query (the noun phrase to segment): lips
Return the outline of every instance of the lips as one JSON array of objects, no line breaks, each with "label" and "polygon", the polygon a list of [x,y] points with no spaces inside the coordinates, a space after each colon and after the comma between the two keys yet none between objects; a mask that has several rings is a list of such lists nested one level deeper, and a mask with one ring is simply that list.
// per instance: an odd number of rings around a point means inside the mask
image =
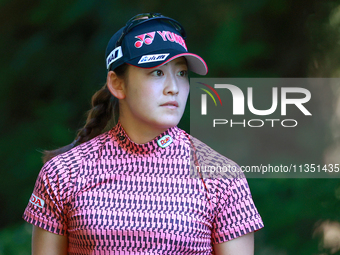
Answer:
[{"label": "lips", "polygon": [[178,102],[176,101],[169,101],[161,105],[162,106],[177,107],[178,107]]}]

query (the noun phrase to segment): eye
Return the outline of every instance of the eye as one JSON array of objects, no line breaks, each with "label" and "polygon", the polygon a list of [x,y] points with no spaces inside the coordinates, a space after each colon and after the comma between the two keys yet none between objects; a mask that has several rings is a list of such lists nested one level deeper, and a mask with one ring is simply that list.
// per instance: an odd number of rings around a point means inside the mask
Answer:
[{"label": "eye", "polygon": [[154,70],[151,74],[158,77],[165,75],[164,74],[162,70]]},{"label": "eye", "polygon": [[179,72],[178,75],[182,77],[187,77],[188,75],[188,71],[187,70],[183,70]]}]

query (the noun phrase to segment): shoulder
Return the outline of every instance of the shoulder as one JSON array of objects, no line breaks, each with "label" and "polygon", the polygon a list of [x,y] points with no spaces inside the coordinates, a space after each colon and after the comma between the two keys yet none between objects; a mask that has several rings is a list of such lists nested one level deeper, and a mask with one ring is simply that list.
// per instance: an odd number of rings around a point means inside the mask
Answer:
[{"label": "shoulder", "polygon": [[87,162],[92,161],[104,156],[108,156],[108,154],[113,153],[112,147],[114,142],[110,131],[109,131],[94,137],[94,138],[75,147],[68,151],[58,155],[54,157],[45,163],[41,170],[47,174],[54,174],[58,173],[61,174],[64,172],[74,172],[79,170],[80,166]]},{"label": "shoulder", "polygon": [[195,169],[201,173],[202,173],[203,177],[209,178],[226,179],[242,179],[245,177],[238,164],[233,161],[226,156],[219,153],[203,142],[198,139],[194,137],[189,135],[191,155],[191,159],[193,162]]},{"label": "shoulder", "polygon": [[191,178],[201,179],[206,187],[211,196],[218,200],[223,196],[227,196],[233,193],[248,189],[248,184],[246,179],[238,164],[226,156],[219,153],[203,142],[195,137],[192,136],[183,130],[181,130],[181,141],[185,146],[190,156],[190,174]]}]

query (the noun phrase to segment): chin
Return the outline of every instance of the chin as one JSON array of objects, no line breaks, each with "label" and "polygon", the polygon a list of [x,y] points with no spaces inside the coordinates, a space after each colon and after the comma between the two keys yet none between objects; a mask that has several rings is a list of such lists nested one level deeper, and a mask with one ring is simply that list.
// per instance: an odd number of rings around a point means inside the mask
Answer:
[{"label": "chin", "polygon": [[175,119],[177,120],[168,120],[160,122],[157,123],[157,127],[158,125],[161,129],[165,129],[165,130],[172,127],[177,126],[179,122],[179,120]]}]

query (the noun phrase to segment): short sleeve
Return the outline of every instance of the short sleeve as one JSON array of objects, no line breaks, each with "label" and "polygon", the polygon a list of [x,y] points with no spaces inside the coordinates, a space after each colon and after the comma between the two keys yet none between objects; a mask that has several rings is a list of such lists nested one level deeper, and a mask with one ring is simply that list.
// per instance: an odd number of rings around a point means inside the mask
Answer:
[{"label": "short sleeve", "polygon": [[249,187],[246,178],[239,178],[227,179],[219,178],[217,185],[219,186],[220,194],[219,202],[217,206],[217,213],[213,223],[212,242],[215,243],[220,243],[228,241],[251,232],[257,231],[263,227],[263,223],[261,218],[253,201]]},{"label": "short sleeve", "polygon": [[37,178],[33,192],[23,215],[23,219],[32,224],[50,232],[60,235],[66,235],[67,225],[65,199],[65,194],[63,194],[68,187],[63,185],[67,178],[64,173],[60,171],[60,163],[55,160],[51,160],[44,165]]}]

